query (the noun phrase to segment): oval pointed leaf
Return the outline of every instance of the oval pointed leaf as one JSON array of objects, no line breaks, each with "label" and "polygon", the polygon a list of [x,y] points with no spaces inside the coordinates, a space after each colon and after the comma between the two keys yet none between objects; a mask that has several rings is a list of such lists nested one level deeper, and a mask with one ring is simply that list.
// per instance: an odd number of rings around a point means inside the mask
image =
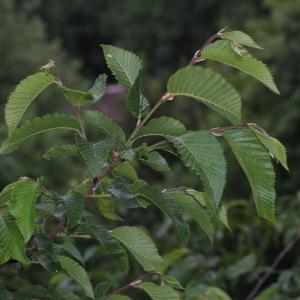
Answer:
[{"label": "oval pointed leaf", "polygon": [[66,256],[59,255],[57,258],[63,270],[71,277],[81,285],[81,286],[84,290],[86,295],[94,299],[95,299],[93,288],[87,273],[83,267],[78,263],[74,260]]},{"label": "oval pointed leaf", "polygon": [[26,244],[28,242],[32,235],[36,225],[35,218],[36,214],[35,207],[36,201],[41,191],[39,183],[32,181],[28,179],[17,181],[17,183],[14,186],[11,197],[10,206],[10,210],[11,214],[15,217],[17,225],[23,236]]},{"label": "oval pointed leaf", "polygon": [[209,69],[201,67],[189,66],[179,70],[169,79],[167,88],[169,93],[170,93],[174,96],[185,96],[193,98],[205,104],[222,115],[235,124],[240,123],[241,117],[241,100],[239,95],[233,86],[224,78],[219,74]]},{"label": "oval pointed leaf", "polygon": [[86,125],[96,129],[105,134],[114,136],[114,135],[118,136],[121,140],[125,142],[126,138],[125,134],[122,128],[110,118],[101,112],[99,111],[87,111],[85,114],[85,119]]},{"label": "oval pointed leaf", "polygon": [[229,32],[224,32],[221,36],[221,38],[229,40],[235,43],[249,47],[260,49],[262,49],[249,35],[241,31],[227,31]]},{"label": "oval pointed leaf", "polygon": [[26,255],[25,243],[21,233],[18,228],[13,217],[6,208],[5,210],[0,210],[0,265],[6,263],[8,260],[13,259],[25,264],[29,262],[27,258]]},{"label": "oval pointed leaf", "polygon": [[43,158],[47,160],[50,160],[60,158],[66,156],[75,156],[79,154],[77,146],[74,144],[68,144],[64,145],[58,145],[51,147],[48,151],[44,153]]},{"label": "oval pointed leaf", "polygon": [[275,222],[275,191],[274,187],[275,183],[275,175],[272,163],[268,152],[255,135],[250,129],[246,128],[242,129],[229,129],[225,130],[223,135],[230,146],[235,156],[248,179],[251,186],[257,211],[258,215],[272,222]]},{"label": "oval pointed leaf", "polygon": [[105,92],[106,85],[107,79],[107,75],[105,74],[100,74],[96,79],[92,87],[90,88],[89,93],[91,93],[93,97],[94,102],[96,102],[102,98]]},{"label": "oval pointed leaf", "polygon": [[39,72],[29,76],[20,82],[10,96],[6,105],[5,110],[5,118],[9,131],[9,135],[13,132],[19,123],[24,113],[30,105],[36,98],[40,93],[55,81],[55,77],[50,74],[46,72]]},{"label": "oval pointed leaf", "polygon": [[11,147],[19,146],[18,145],[29,138],[38,134],[53,130],[62,129],[67,129],[75,131],[80,133],[80,126],[78,122],[75,117],[69,115],[59,114],[56,113],[54,114],[45,115],[41,117],[37,117],[31,120],[25,122],[21,127],[16,129],[12,134],[9,139],[8,139],[2,143],[7,143],[6,147],[3,147],[1,153],[8,153],[15,149]]},{"label": "oval pointed leaf", "polygon": [[143,231],[135,227],[123,226],[122,227],[118,227],[112,230],[112,235],[122,243],[135,258],[145,271],[153,271],[159,269],[160,264],[162,263],[162,259],[158,253],[155,245],[148,235]]},{"label": "oval pointed leaf", "polygon": [[202,180],[205,190],[215,206],[219,205],[225,184],[226,168],[225,160],[222,149],[216,138],[206,131],[199,132],[189,132],[181,136],[170,139],[180,155],[181,159],[185,165],[194,171]]},{"label": "oval pointed leaf", "polygon": [[202,51],[201,55],[203,58],[210,59],[223,63],[240,70],[255,78],[261,82],[266,86],[272,91],[277,94],[280,94],[270,72],[264,63],[256,59],[249,53],[241,56],[236,54],[232,49],[229,41],[220,40],[208,46]]},{"label": "oval pointed leaf", "polygon": [[141,129],[138,133],[137,138],[143,137],[146,136],[177,136],[182,135],[186,133],[186,129],[184,125],[179,121],[173,118],[162,116],[164,117],[155,118],[151,120],[143,127]]},{"label": "oval pointed leaf", "polygon": [[162,172],[169,171],[170,169],[170,168],[167,161],[166,160],[160,153],[156,151],[154,151],[144,154],[143,158],[140,159],[141,162],[156,171]]},{"label": "oval pointed leaf", "polygon": [[129,87],[134,84],[139,73],[142,68],[142,63],[140,59],[133,53],[126,50],[109,45],[102,45],[101,46],[104,52],[105,59],[108,66],[120,84],[125,85],[123,86]]},{"label": "oval pointed leaf", "polygon": [[63,86],[61,86],[61,88],[65,97],[72,105],[77,106],[82,106],[90,104],[94,102],[93,99],[94,99],[91,93],[79,90],[73,89]]},{"label": "oval pointed leaf", "polygon": [[143,290],[154,300],[180,300],[179,296],[176,291],[169,286],[167,285],[157,285],[151,282],[143,282],[137,287]]}]

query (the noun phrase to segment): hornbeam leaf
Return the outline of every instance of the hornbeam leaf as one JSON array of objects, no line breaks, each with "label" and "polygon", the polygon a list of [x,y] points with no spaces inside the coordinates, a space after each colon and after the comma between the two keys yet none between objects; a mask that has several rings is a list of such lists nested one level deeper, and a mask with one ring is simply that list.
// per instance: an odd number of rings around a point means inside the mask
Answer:
[{"label": "hornbeam leaf", "polygon": [[261,49],[263,48],[258,45],[257,45],[255,41],[247,34],[241,31],[230,31],[222,33],[221,38],[226,39],[238,44],[254,48]]},{"label": "hornbeam leaf", "polygon": [[105,74],[100,74],[96,79],[92,87],[90,88],[89,93],[91,93],[93,97],[94,102],[96,102],[102,98],[105,92],[107,77],[107,75]]},{"label": "hornbeam leaf", "polygon": [[119,295],[114,295],[111,297],[107,299],[112,300],[132,300],[132,298],[127,297],[129,296]]},{"label": "hornbeam leaf", "polygon": [[244,72],[260,81],[272,91],[277,94],[281,94],[280,93],[274,81],[270,72],[264,63],[256,59],[249,53],[244,55],[240,56],[235,53],[230,46],[230,42],[223,40],[221,40],[207,46],[202,52],[201,55],[204,58],[214,60],[228,65],[238,69]]},{"label": "hornbeam leaf", "polygon": [[73,89],[63,86],[61,86],[62,91],[65,97],[72,105],[77,106],[82,106],[90,104],[94,102],[94,100],[93,95],[89,92]]},{"label": "hornbeam leaf", "polygon": [[132,116],[137,117],[135,118],[142,117],[147,111],[147,110],[150,106],[149,102],[141,93],[141,73],[140,73],[131,87],[129,91],[126,103],[128,111],[130,112]]},{"label": "hornbeam leaf", "polygon": [[26,265],[29,261],[25,254],[26,250],[25,247],[25,243],[21,233],[18,228],[13,217],[9,212],[7,208],[3,210],[0,210],[0,265],[6,263],[9,259],[14,259]]},{"label": "hornbeam leaf", "polygon": [[154,187],[149,185],[145,185],[138,189],[137,190],[137,194],[143,196],[149,200],[163,212],[172,220],[177,231],[179,238],[183,244],[188,244],[189,235],[190,231],[189,230],[189,226],[183,219],[183,212],[180,206],[176,204],[176,202],[167,194],[162,193]]},{"label": "hornbeam leaf", "polygon": [[142,68],[142,63],[140,59],[134,54],[132,52],[109,45],[102,45],[101,46],[104,52],[105,59],[108,66],[120,84],[125,85],[123,86],[129,87],[134,84],[139,73]]},{"label": "hornbeam leaf", "polygon": [[41,188],[39,183],[28,179],[24,179],[17,182],[14,186],[11,197],[10,206],[10,210],[11,214],[15,217],[17,225],[24,238],[25,243],[27,243],[31,237],[35,228],[36,224],[35,220],[36,212],[35,204],[39,195],[41,191]]},{"label": "hornbeam leaf", "polygon": [[289,171],[288,165],[287,164],[287,160],[286,151],[284,145],[278,140],[250,126],[251,129],[255,134],[260,141],[266,148],[275,159],[288,171]]},{"label": "hornbeam leaf", "polygon": [[148,166],[154,170],[161,172],[168,171],[170,170],[170,168],[167,161],[166,160],[160,153],[156,151],[151,151],[153,152],[145,153],[143,156],[140,160],[142,163]]},{"label": "hornbeam leaf", "polygon": [[17,146],[21,143],[29,138],[38,134],[53,130],[63,129],[67,129],[75,131],[80,133],[80,126],[78,122],[75,117],[68,115],[54,113],[54,114],[45,115],[41,117],[37,117],[31,120],[25,122],[21,127],[16,129],[6,141],[4,141],[2,145],[5,145],[5,147],[0,147],[2,148],[0,154],[8,153],[15,149],[12,148]]},{"label": "hornbeam leaf", "polygon": [[275,222],[275,191],[274,187],[275,183],[275,175],[272,163],[267,149],[262,145],[260,141],[252,130],[248,128],[242,129],[225,129],[223,135],[230,146],[235,156],[248,179],[251,186],[258,215],[272,222]]},{"label": "hornbeam leaf", "polygon": [[184,209],[185,209],[195,222],[197,222],[200,227],[208,237],[211,243],[213,241],[214,227],[208,210],[194,199],[193,197],[183,192],[170,192],[169,194],[170,198],[174,201]]},{"label": "hornbeam leaf", "polygon": [[185,96],[193,98],[205,104],[225,117],[233,123],[236,124],[240,123],[241,117],[241,100],[239,95],[233,86],[219,74],[209,69],[201,67],[189,66],[179,70],[169,79],[167,88],[169,93],[170,93],[174,96]]},{"label": "hornbeam leaf", "polygon": [[84,290],[85,294],[89,297],[95,299],[93,288],[87,273],[83,267],[78,263],[74,260],[66,256],[59,255],[57,258],[63,270],[76,281],[79,283]]},{"label": "hornbeam leaf", "polygon": [[180,300],[179,296],[176,291],[169,286],[167,285],[157,285],[151,282],[143,282],[137,286],[139,288],[143,290],[154,300]]},{"label": "hornbeam leaf", "polygon": [[216,207],[220,204],[222,193],[225,185],[226,165],[223,151],[216,138],[206,131],[200,131],[198,132],[189,132],[181,136],[172,138],[170,139],[180,155],[182,162],[196,173],[202,180],[204,188],[208,195],[209,199],[213,202]]},{"label": "hornbeam leaf", "polygon": [[43,158],[47,160],[50,160],[60,158],[63,156],[76,156],[79,154],[77,146],[74,144],[67,144],[65,145],[56,145],[52,147],[43,154]]},{"label": "hornbeam leaf", "polygon": [[135,227],[123,226],[121,227],[117,227],[112,230],[112,235],[122,243],[135,258],[145,271],[153,271],[159,269],[160,264],[162,263],[162,259],[157,250],[155,245],[148,235],[143,231]]},{"label": "hornbeam leaf", "polygon": [[107,135],[115,135],[119,137],[124,143],[126,139],[126,138],[125,134],[122,128],[110,118],[101,112],[99,111],[87,111],[85,114],[85,119],[86,125],[92,128],[94,128]]},{"label": "hornbeam leaf", "polygon": [[50,74],[46,72],[39,72],[29,76],[23,80],[18,84],[16,88],[9,97],[8,101],[5,108],[5,118],[9,131],[9,135],[15,130],[19,123],[23,115],[32,102],[36,99],[39,94],[55,81],[55,77]]},{"label": "hornbeam leaf", "polygon": [[138,133],[137,138],[143,137],[146,136],[177,136],[182,135],[186,133],[186,129],[184,125],[179,121],[173,118],[162,116],[164,117],[155,118],[151,120],[143,127],[141,129]]},{"label": "hornbeam leaf", "polygon": [[78,137],[76,139],[76,144],[78,148],[80,154],[87,166],[92,176],[92,177],[96,177],[107,162],[112,147],[112,143],[111,139],[105,139],[95,144],[93,144],[85,140]]}]

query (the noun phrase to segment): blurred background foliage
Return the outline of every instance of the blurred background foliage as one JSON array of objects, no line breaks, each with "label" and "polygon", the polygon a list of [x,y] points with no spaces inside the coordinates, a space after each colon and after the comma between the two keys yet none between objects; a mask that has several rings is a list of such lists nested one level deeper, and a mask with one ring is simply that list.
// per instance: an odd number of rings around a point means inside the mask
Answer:
[{"label": "blurred background foliage", "polygon": [[[224,202],[229,209],[229,215],[232,231],[221,229],[217,232],[215,243],[212,247],[198,229],[194,228],[189,249],[177,251],[183,255],[168,272],[196,291],[201,289],[204,283],[224,288],[235,299],[244,299],[281,250],[299,233],[300,141],[300,0],[254,0],[250,1],[228,0],[191,0],[187,1],[173,0],[113,0],[66,0],[62,1],[40,0],[0,0],[0,110],[3,121],[3,110],[7,97],[17,82],[51,59],[55,59],[59,72],[58,76],[70,87],[87,88],[100,73],[108,72],[99,45],[105,43],[125,48],[138,54],[144,60],[144,92],[154,102],[164,90],[167,79],[175,70],[185,65],[194,53],[211,34],[226,26],[244,31],[251,35],[265,50],[254,53],[270,66],[282,95],[276,96],[252,79],[219,64],[211,64],[236,86],[243,99],[243,114],[245,122],[256,122],[286,145],[291,173],[277,167],[278,221],[274,226],[256,218],[252,203],[245,199],[250,199],[250,191],[246,181],[233,158],[228,156],[228,180]],[[82,165],[74,160],[51,162],[44,161],[41,156],[50,146],[68,140],[68,135],[59,135],[55,133],[38,137],[27,143],[16,153],[0,158],[0,187],[22,176],[46,177],[48,186],[64,193],[82,179]],[[298,255],[300,247],[296,244],[265,284],[264,288],[270,287],[264,299],[297,299],[300,294],[300,263]],[[189,129],[202,129],[224,125],[225,121],[199,104],[187,99],[179,99],[164,106],[159,114],[176,115]],[[127,277],[119,268],[118,263],[103,256],[98,248],[86,242],[80,243],[94,282],[107,280],[118,286],[141,272],[137,267],[132,269]],[[172,229],[157,211],[143,215],[143,211],[129,211],[126,216],[127,224],[142,224],[153,234],[162,253],[167,253],[179,247]],[[1,268],[0,278],[4,285],[23,285],[30,284],[72,286],[73,282],[63,279],[63,274],[47,275],[40,269],[20,270],[6,266]],[[171,171],[159,176],[148,169],[139,169],[140,176],[165,187],[191,185],[195,188],[201,189],[198,179],[174,162]],[[112,84],[108,90],[105,102],[96,106],[111,115],[130,132],[135,124],[123,110],[125,91]],[[61,94],[51,90],[44,94],[28,113],[27,118],[49,112],[71,110],[63,103]],[[1,140],[7,134],[2,120],[0,128]],[[111,84],[115,83],[111,75],[109,79]]]}]

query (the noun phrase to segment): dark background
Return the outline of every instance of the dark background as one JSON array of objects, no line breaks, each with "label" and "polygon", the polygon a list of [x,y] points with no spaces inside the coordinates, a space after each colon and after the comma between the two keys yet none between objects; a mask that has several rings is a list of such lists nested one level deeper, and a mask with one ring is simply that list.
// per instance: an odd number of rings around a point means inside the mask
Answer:
[{"label": "dark background", "polygon": [[[9,94],[20,80],[51,59],[55,59],[61,78],[70,86],[76,88],[88,88],[99,73],[108,72],[111,85],[115,82],[105,65],[100,43],[112,44],[137,53],[144,61],[144,92],[153,102],[162,94],[169,76],[187,63],[194,53],[209,36],[225,26],[244,31],[251,35],[265,50],[252,52],[269,66],[281,92],[280,96],[274,95],[259,83],[245,75],[218,64],[213,64],[241,93],[243,100],[243,115],[245,122],[255,122],[265,128],[269,133],[283,142],[287,148],[290,174],[276,165],[279,221],[275,226],[256,219],[253,207],[247,200],[240,200],[242,204],[238,204],[236,199],[249,198],[250,194],[248,183],[232,157],[228,158],[229,171],[227,187],[225,193],[225,203],[233,206],[231,213],[233,232],[221,229],[212,248],[204,237],[194,237],[192,243],[194,252],[195,277],[189,273],[177,275],[185,284],[191,281],[212,284],[222,287],[238,299],[242,299],[251,289],[257,279],[294,234],[298,231],[300,170],[300,0],[255,0],[249,1],[231,0],[192,0],[186,1],[172,0],[97,0],[66,0],[62,1],[40,0],[0,0],[0,101],[1,120],[3,120],[3,108]],[[62,142],[70,137],[54,133],[38,137],[28,142],[17,153],[0,158],[0,186],[4,185],[22,176],[46,176],[50,186],[64,192],[82,177],[82,164],[73,161],[47,162],[40,157],[52,144]],[[225,121],[196,102],[188,100],[173,102],[159,113],[175,116],[191,129],[202,129],[225,125]],[[279,271],[273,275],[267,285],[275,283],[279,286],[278,298],[265,299],[296,299],[300,294],[300,275],[295,248],[284,262]],[[142,176],[150,178],[163,186],[188,185],[199,187],[198,179],[171,160],[172,171],[160,176],[146,170],[140,170]],[[133,128],[133,121],[123,110],[124,91],[113,85],[102,108],[129,131]],[[27,114],[28,118],[48,112],[68,110],[60,94],[51,90],[42,96],[40,101],[36,102]],[[247,255],[255,256],[255,264],[235,277],[228,277],[228,268]],[[146,226],[152,222],[161,223],[162,219],[150,214],[144,221]],[[0,137],[5,137],[7,131],[2,121],[0,128]],[[139,220],[139,216],[128,216],[130,223]],[[213,266],[206,266],[210,258]],[[161,239],[161,248],[166,247]],[[199,235],[196,229],[193,234]]]}]

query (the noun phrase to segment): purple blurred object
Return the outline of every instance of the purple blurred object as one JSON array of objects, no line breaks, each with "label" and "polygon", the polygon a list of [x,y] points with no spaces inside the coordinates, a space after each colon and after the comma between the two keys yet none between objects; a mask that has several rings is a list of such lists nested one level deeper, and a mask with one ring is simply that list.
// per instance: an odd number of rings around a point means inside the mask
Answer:
[{"label": "purple blurred object", "polygon": [[111,84],[106,87],[106,90],[104,95],[102,99],[93,105],[93,109],[100,111],[104,113],[114,120],[114,121],[118,123],[122,123],[124,121],[125,117],[123,106],[123,105],[120,100],[122,100],[122,99],[126,92],[126,88],[118,84]]}]

